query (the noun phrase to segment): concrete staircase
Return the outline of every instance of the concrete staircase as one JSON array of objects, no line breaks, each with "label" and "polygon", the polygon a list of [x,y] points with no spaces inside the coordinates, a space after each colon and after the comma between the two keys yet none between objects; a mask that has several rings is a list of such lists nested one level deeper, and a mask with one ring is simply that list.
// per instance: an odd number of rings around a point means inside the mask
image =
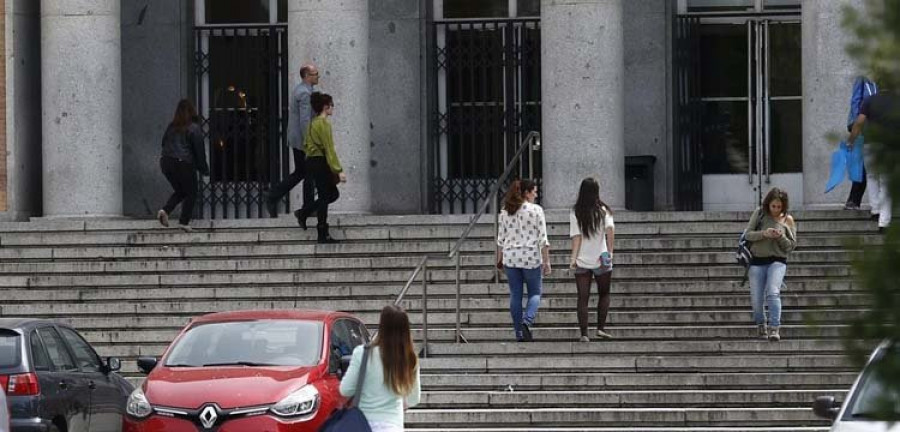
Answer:
[{"label": "concrete staircase", "polygon": [[[374,328],[381,307],[394,299],[423,253],[435,256],[429,263],[429,358],[423,360],[424,404],[407,414],[408,430],[602,431],[726,431],[827,430],[827,423],[814,417],[810,408],[814,396],[832,394],[841,399],[857,373],[843,357],[838,339],[843,321],[864,311],[867,301],[852,278],[845,241],[880,242],[874,223],[855,212],[797,212],[800,246],[790,261],[784,300],[782,343],[756,340],[750,320],[748,287],[742,285],[743,269],[734,263],[732,248],[750,213],[623,213],[617,214],[616,259],[609,330],[616,340],[577,343],[573,274],[565,266],[569,248],[567,214],[548,213],[555,270],[547,280],[533,343],[514,343],[509,321],[507,287],[494,283],[492,227],[487,219],[475,228],[462,256],[462,323],[468,344],[454,344],[455,271],[446,254],[469,220],[465,216],[337,217],[335,236],[347,241],[337,245],[315,245],[314,230],[300,231],[290,219],[266,220],[202,221],[196,234],[160,228],[152,221],[53,221],[0,225],[0,316],[52,317],[75,325],[102,353],[124,358],[124,374],[140,379],[133,361],[139,355],[159,355],[189,318],[207,312],[242,309],[317,308],[353,311]],[[417,281],[404,302],[417,324],[421,320],[421,288]]]}]

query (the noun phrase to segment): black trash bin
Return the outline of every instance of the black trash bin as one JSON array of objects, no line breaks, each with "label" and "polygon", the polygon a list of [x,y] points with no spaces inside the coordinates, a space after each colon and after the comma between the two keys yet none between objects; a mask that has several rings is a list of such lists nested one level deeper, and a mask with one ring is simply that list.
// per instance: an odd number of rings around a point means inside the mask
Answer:
[{"label": "black trash bin", "polygon": [[654,211],[654,168],[656,157],[651,155],[644,155],[642,156],[627,156],[625,159],[625,176],[626,180],[625,189],[625,205],[626,209],[636,211]]}]

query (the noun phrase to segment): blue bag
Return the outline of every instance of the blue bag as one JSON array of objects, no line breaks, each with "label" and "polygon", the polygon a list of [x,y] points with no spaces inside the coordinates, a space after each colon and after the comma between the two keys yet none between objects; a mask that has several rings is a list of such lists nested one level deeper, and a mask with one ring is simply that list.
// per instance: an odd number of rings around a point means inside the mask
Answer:
[{"label": "blue bag", "polygon": [[853,182],[863,182],[864,173],[863,151],[864,139],[862,135],[859,135],[856,139],[852,150],[847,148],[845,143],[841,143],[842,148],[847,152],[847,170],[848,178]]},{"label": "blue bag", "polygon": [[852,150],[842,141],[837,149],[833,152],[831,162],[831,170],[829,179],[826,185],[825,193],[828,193],[843,181],[845,177],[849,178],[851,182],[862,182],[864,177],[863,158],[863,148],[864,138],[860,135],[856,140]]},{"label": "blue bag", "polygon": [[368,421],[358,406],[366,371],[371,346],[365,345],[359,375],[357,381],[356,391],[348,407],[333,412],[319,430],[321,432],[371,432]]},{"label": "blue bag", "polygon": [[846,175],[847,169],[847,159],[846,155],[847,153],[845,144],[841,143],[840,147],[832,153],[830,176],[826,185],[825,193],[829,192],[842,182]]}]

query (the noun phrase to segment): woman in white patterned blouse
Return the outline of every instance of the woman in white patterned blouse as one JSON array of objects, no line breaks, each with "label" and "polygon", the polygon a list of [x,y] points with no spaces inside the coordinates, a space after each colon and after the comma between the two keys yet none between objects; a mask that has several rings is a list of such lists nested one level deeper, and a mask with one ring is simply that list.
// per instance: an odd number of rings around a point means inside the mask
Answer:
[{"label": "woman in white patterned blouse", "polygon": [[[512,183],[504,201],[504,209],[500,212],[497,243],[497,266],[505,268],[510,290],[510,311],[517,341],[533,341],[531,329],[540,304],[542,285],[542,275],[549,275],[551,270],[549,259],[549,244],[543,208],[533,203],[537,196],[537,188],[535,183],[529,180],[517,180]],[[528,301],[523,315],[523,284],[528,286]]]}]

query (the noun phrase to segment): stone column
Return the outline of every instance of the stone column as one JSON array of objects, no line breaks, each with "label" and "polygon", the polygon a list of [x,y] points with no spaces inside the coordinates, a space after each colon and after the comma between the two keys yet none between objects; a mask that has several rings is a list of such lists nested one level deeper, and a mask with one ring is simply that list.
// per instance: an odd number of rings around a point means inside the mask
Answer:
[{"label": "stone column", "polygon": [[580,182],[586,176],[595,176],[600,184],[601,198],[612,207],[624,207],[624,98],[623,25],[622,0],[541,0],[541,56],[543,182],[543,203],[546,208],[568,208],[574,203]]},{"label": "stone column", "polygon": [[93,217],[118,216],[122,214],[122,166],[120,0],[41,0],[41,38],[43,207],[45,217]]},{"label": "stone column", "polygon": [[837,145],[826,138],[827,134],[836,132],[842,137],[847,137],[846,123],[853,80],[861,72],[856,64],[845,51],[847,45],[852,39],[852,35],[841,26],[843,8],[847,5],[862,9],[865,0],[804,0],[802,4],[803,135],[803,159],[804,207],[811,209],[833,207],[846,201],[850,184],[846,182],[826,195],[824,191],[829,174],[831,155]]},{"label": "stone column", "polygon": [[[311,62],[317,65],[320,75],[318,90],[332,95],[335,102],[334,114],[331,120],[337,153],[349,181],[339,186],[341,198],[331,207],[338,211],[367,212],[371,211],[370,146],[370,127],[368,97],[368,49],[369,27],[368,0],[288,0],[288,33],[289,65],[292,89],[299,81],[298,71],[302,64]],[[294,188],[292,202],[301,202],[300,188]],[[386,105],[383,109],[392,109]]]}]

